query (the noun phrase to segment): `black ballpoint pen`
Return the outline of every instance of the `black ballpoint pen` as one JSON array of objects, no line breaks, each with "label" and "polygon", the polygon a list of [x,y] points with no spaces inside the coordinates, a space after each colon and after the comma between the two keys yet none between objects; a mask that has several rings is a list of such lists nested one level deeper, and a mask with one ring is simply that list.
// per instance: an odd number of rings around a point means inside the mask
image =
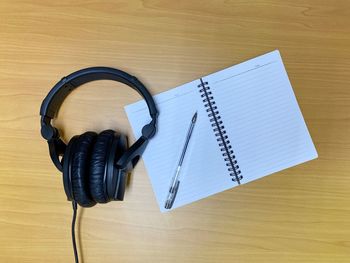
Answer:
[{"label": "black ballpoint pen", "polygon": [[175,200],[178,190],[180,182],[179,178],[180,172],[184,158],[187,148],[190,139],[192,134],[193,129],[197,119],[197,111],[193,116],[191,122],[187,135],[186,139],[178,165],[170,186],[168,195],[165,204],[165,208],[170,210]]}]

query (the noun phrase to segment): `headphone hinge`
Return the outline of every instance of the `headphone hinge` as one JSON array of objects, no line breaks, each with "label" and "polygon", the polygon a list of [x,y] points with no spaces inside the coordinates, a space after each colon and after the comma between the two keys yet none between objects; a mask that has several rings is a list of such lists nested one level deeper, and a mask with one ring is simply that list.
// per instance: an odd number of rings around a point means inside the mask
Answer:
[{"label": "headphone hinge", "polygon": [[51,125],[51,118],[47,116],[42,116],[41,119],[41,133],[42,137],[48,141],[53,140],[51,139],[56,139],[59,137],[58,130]]},{"label": "headphone hinge", "polygon": [[142,129],[142,137],[147,138],[145,139],[149,139],[151,138],[155,135],[156,131],[156,119],[155,117],[154,119],[152,115],[152,120],[150,123],[145,125]]}]

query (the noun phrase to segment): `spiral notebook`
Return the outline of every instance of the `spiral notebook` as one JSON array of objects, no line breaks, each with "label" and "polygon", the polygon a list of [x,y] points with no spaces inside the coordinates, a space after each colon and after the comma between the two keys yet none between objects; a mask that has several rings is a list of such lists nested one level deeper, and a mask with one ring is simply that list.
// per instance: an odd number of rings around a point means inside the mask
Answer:
[{"label": "spiral notebook", "polygon": [[[158,131],[155,137],[149,143],[142,157],[149,176],[161,211],[165,211],[164,206],[172,176],[174,175],[184,142],[189,123],[194,112],[198,111],[198,118],[184,159],[180,177],[181,184],[172,209],[182,206],[217,193],[260,178],[318,157],[317,153],[303,118],[278,50],[266,54],[193,81],[159,94],[154,97],[159,110]],[[125,107],[127,115],[133,129],[135,137],[139,137],[142,126],[150,121],[145,101],[140,101]]]}]

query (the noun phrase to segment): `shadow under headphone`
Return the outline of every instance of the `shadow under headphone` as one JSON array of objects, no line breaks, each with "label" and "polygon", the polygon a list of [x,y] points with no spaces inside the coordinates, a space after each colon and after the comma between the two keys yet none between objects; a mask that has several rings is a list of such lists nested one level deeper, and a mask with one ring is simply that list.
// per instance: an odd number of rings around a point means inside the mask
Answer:
[{"label": "shadow under headphone", "polygon": [[[54,86],[45,98],[42,103],[40,111],[41,119],[41,133],[43,138],[47,140],[51,159],[59,171],[63,172],[63,181],[64,187],[68,200],[74,201],[83,207],[89,207],[93,206],[97,203],[106,203],[113,200],[123,200],[126,185],[127,175],[136,164],[146,147],[150,138],[154,136],[156,132],[156,125],[158,112],[152,97],[146,88],[137,78],[117,69],[105,67],[93,67],[80,70],[65,77]],[[132,146],[128,148],[126,136],[111,130],[105,130],[98,134],[91,131],[72,137],[67,146],[60,138],[59,131],[51,125],[51,121],[56,115],[65,98],[76,88],[88,82],[96,80],[112,80],[126,84],[138,92],[145,100],[149,110],[151,121],[142,128],[142,135]]]}]

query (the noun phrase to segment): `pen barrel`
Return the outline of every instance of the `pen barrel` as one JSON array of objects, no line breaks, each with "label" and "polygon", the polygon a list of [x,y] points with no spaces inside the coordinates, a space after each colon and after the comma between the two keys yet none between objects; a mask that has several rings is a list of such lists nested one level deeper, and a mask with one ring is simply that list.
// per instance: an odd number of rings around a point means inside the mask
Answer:
[{"label": "pen barrel", "polygon": [[178,166],[172,180],[172,182],[170,186],[170,190],[169,191],[174,188],[175,188],[176,184],[178,180],[181,168],[181,166]]},{"label": "pen barrel", "polygon": [[169,189],[169,193],[172,194],[176,193],[177,189],[178,190],[180,182],[180,180],[177,180],[174,185],[175,186],[173,186]]},{"label": "pen barrel", "polygon": [[194,128],[194,124],[196,123],[192,122],[191,123],[191,124],[188,130],[185,142],[181,156],[179,162],[179,166],[181,166],[187,149],[189,142],[190,139]]},{"label": "pen barrel", "polygon": [[165,208],[169,210],[172,206],[175,200],[178,190],[180,182],[179,177],[180,172],[182,164],[187,148],[197,117],[197,112],[196,112],[193,117],[191,121],[191,124],[188,130],[185,142],[181,156],[175,173],[172,179],[167,198],[165,204]]}]

